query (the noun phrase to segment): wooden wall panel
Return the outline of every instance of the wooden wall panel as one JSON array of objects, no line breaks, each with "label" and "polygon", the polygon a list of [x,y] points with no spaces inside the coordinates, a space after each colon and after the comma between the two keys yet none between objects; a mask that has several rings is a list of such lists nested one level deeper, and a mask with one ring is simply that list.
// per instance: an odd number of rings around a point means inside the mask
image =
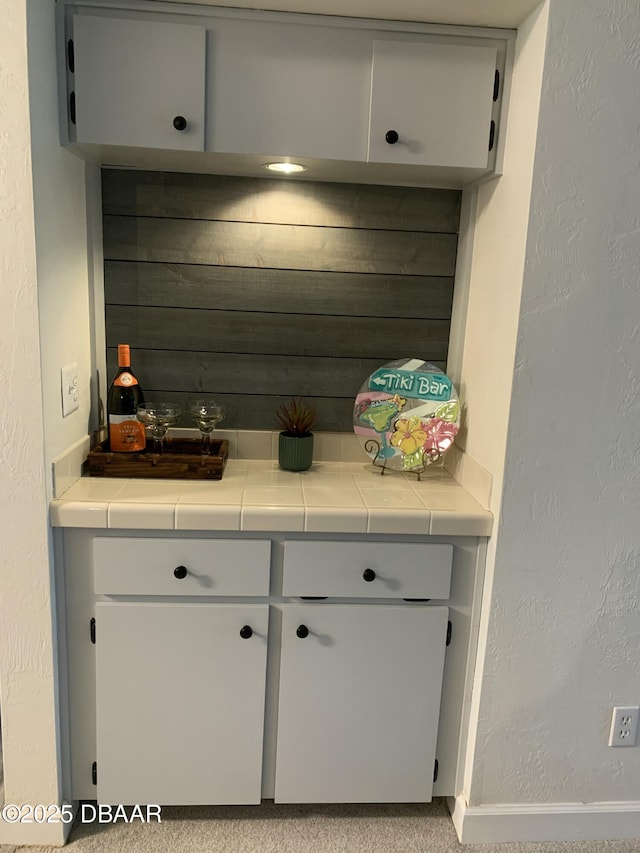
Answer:
[{"label": "wooden wall panel", "polygon": [[427,358],[446,359],[449,322],[445,320],[379,318],[321,315],[220,311],[148,307],[132,312],[128,306],[108,306],[106,311],[107,325],[107,346],[117,346],[118,342],[128,341],[133,348],[229,352],[233,353],[276,354],[293,357],[304,356],[326,357],[330,356],[378,358],[389,361],[408,353],[420,351]]},{"label": "wooden wall panel", "polygon": [[[260,395],[227,394],[216,392],[214,398],[225,406],[226,417],[220,424],[219,429],[235,429],[274,430],[278,429],[275,412],[280,402],[287,399],[286,395],[276,396],[268,394]],[[352,432],[354,397],[324,397],[305,394],[305,400],[316,407],[320,417],[318,431]],[[184,427],[194,427],[194,423],[189,418],[186,409],[188,402],[198,398],[197,394],[182,392],[145,392],[146,398],[151,401],[156,398],[175,401],[185,409],[178,425]]]},{"label": "wooden wall panel", "polygon": [[367,273],[452,276],[455,264],[456,235],[447,234],[256,223],[216,222],[198,220],[104,216],[104,245],[105,257],[118,260],[208,264],[212,265]]},{"label": "wooden wall panel", "polygon": [[271,269],[205,265],[107,261],[105,265],[105,291],[107,303],[113,305],[146,306],[295,313],[325,313],[329,310],[333,315],[415,318],[417,306],[428,304],[429,319],[450,319],[453,293],[453,278],[433,276],[383,275],[280,269]]},{"label": "wooden wall panel", "polygon": [[[271,392],[274,382],[278,382],[278,392],[283,395],[304,396],[311,394],[325,396],[353,397],[358,391],[364,379],[380,366],[379,358],[347,358],[303,357],[292,359],[287,356],[220,353],[137,349],[136,370],[144,388],[165,388],[170,392],[184,391],[196,397],[198,393],[226,393],[263,394]],[[109,347],[107,351],[109,369],[115,373],[117,363],[117,347]],[[444,369],[445,362],[434,360],[434,364]]]},{"label": "wooden wall panel", "polygon": [[403,356],[424,358],[444,369],[447,354],[460,200],[459,191],[349,185],[263,179],[107,170],[103,172],[106,328],[109,371],[115,370],[115,348],[119,342],[130,342],[135,366],[146,396],[187,400],[206,393],[221,399],[227,407],[226,428],[275,429],[274,413],[282,399],[298,394],[317,403],[321,417],[318,429],[351,431],[353,398],[368,375],[383,363]]},{"label": "wooden wall panel", "polygon": [[389,187],[340,183],[323,183],[288,179],[239,177],[153,172],[142,172],[110,171],[103,184],[103,208],[105,214],[284,224],[453,233],[458,233],[461,193],[457,190]]}]

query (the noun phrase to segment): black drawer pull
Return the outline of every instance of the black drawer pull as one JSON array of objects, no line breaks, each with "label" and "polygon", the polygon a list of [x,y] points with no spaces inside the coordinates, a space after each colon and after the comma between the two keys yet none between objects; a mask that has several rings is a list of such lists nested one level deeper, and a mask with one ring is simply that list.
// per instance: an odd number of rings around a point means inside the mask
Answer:
[{"label": "black drawer pull", "polygon": [[399,139],[399,136],[396,130],[391,129],[386,132],[385,136],[385,140],[388,144],[392,145],[397,143]]},{"label": "black drawer pull", "polygon": [[173,125],[176,130],[180,131],[184,131],[187,127],[187,121],[185,117],[181,116],[175,116],[173,120]]},{"label": "black drawer pull", "polygon": [[365,582],[371,582],[375,580],[376,576],[375,571],[370,568],[366,568],[363,573],[363,578]]},{"label": "black drawer pull", "polygon": [[241,628],[240,632],[240,637],[244,639],[250,639],[253,633],[251,626],[246,625]]},{"label": "black drawer pull", "polygon": [[178,579],[184,579],[187,575],[187,568],[181,565],[174,569],[174,576]]},{"label": "black drawer pull", "polygon": [[297,627],[296,633],[298,637],[303,639],[309,636],[309,630],[307,626],[302,624]]}]

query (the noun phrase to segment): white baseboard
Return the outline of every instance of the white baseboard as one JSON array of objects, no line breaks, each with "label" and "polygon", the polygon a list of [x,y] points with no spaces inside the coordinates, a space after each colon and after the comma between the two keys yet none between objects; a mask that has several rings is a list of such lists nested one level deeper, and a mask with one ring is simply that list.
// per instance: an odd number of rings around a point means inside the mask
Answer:
[{"label": "white baseboard", "polygon": [[627,802],[524,804],[512,804],[477,806],[468,806],[463,796],[448,799],[448,805],[459,840],[464,844],[498,843],[505,842],[530,842],[595,841],[640,838],[640,802],[634,801]]}]

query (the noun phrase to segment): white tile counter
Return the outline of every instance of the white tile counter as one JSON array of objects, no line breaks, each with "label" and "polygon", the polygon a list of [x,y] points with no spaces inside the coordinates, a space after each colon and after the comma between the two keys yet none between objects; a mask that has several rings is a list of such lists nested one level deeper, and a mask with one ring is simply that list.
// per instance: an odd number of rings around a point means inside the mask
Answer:
[{"label": "white tile counter", "polygon": [[430,469],[418,481],[415,475],[388,472],[383,475],[369,463],[341,462],[317,462],[307,471],[300,473],[281,471],[276,461],[230,459],[220,481],[154,480],[83,477],[75,482],[57,499],[51,502],[51,524],[56,527],[68,527],[161,530],[286,531],[310,532],[489,536],[492,528],[492,514],[479,503],[444,469]]}]

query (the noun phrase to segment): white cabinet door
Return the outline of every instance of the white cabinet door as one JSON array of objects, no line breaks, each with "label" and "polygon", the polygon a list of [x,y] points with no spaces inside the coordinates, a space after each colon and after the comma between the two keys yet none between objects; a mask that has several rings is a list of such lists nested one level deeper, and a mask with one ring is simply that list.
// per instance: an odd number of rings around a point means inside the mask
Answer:
[{"label": "white cabinet door", "polygon": [[448,613],[447,607],[387,605],[283,605],[282,644],[275,789],[276,802],[428,802],[431,798]]},{"label": "white cabinet door", "polygon": [[268,157],[309,157],[364,161],[366,157],[368,122],[368,94],[370,78],[370,38],[362,31],[327,26],[219,19],[212,27],[208,108],[209,120],[207,149],[217,152],[258,155]]},{"label": "white cabinet door", "polygon": [[268,614],[268,605],[100,602],[96,606],[97,730],[97,801],[112,804],[231,804],[260,803]]},{"label": "white cabinet door", "polygon": [[497,51],[495,47],[398,41],[374,41],[372,77],[369,147],[369,162],[416,164],[446,167],[486,168],[488,163],[490,130]]},{"label": "white cabinet door", "polygon": [[[204,150],[205,60],[206,29],[197,26],[117,18],[79,13],[73,21],[74,60],[75,142],[199,151]],[[72,124],[69,132],[73,140],[74,129]]]}]

